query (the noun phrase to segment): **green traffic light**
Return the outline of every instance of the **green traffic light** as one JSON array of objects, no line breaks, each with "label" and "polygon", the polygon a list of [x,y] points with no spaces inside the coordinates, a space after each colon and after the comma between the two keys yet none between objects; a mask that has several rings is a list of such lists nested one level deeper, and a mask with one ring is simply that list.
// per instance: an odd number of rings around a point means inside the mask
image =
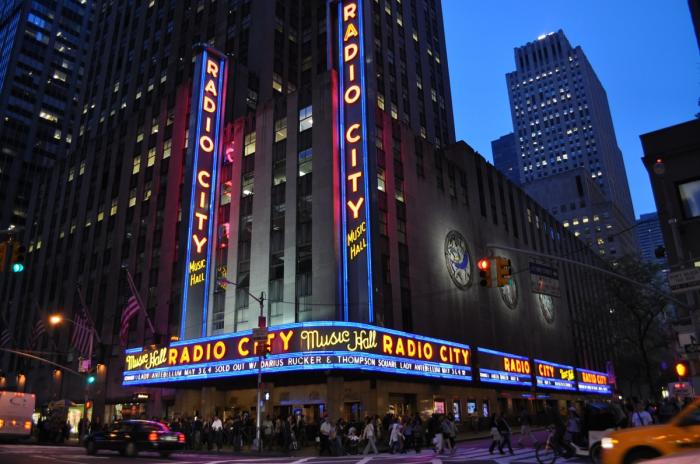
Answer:
[{"label": "green traffic light", "polygon": [[14,263],[12,266],[12,272],[17,273],[19,273],[23,271],[24,269],[24,265],[21,263]]},{"label": "green traffic light", "polygon": [[92,384],[94,383],[96,379],[94,375],[91,375],[87,377],[87,382],[88,384]]}]

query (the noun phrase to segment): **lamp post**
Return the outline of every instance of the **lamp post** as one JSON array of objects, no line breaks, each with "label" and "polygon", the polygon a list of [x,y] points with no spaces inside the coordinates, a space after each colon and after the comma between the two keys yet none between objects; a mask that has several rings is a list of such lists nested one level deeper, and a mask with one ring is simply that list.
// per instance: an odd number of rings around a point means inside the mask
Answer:
[{"label": "lamp post", "polygon": [[[263,352],[262,349],[258,351],[258,364],[257,387],[256,423],[256,441],[259,454],[262,450],[261,425],[262,418],[261,413],[262,393],[261,389],[262,385],[262,374],[261,370],[263,357]],[[258,298],[246,290],[246,292],[249,296],[251,298],[259,304],[260,311],[259,315],[258,324],[258,329],[267,329],[266,323],[266,319],[264,315],[264,307],[265,295],[263,291]],[[222,277],[217,280],[224,283],[231,284],[239,288],[239,284]]]},{"label": "lamp post", "polygon": [[[89,341],[88,358],[89,364],[88,371],[88,375],[85,379],[84,405],[83,412],[83,417],[87,420],[89,394],[89,387],[96,381],[96,377],[89,374],[89,370],[92,362],[95,330],[92,327],[89,333]],[[49,316],[48,318],[50,325],[55,327],[65,321],[69,322],[76,326],[77,326],[76,322],[71,319],[65,317],[61,314],[57,313]],[[79,371],[81,370],[81,366],[79,366]]]}]

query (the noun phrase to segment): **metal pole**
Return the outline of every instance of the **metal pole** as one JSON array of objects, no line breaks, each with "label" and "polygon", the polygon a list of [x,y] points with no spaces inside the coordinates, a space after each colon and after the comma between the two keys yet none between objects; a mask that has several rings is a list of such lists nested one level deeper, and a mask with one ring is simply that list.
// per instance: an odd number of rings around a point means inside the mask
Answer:
[{"label": "metal pole", "polygon": [[[263,358],[262,353],[262,349],[258,352],[260,353],[258,361],[257,390],[256,422],[256,438],[258,446],[258,452],[262,453],[261,424],[261,419],[262,415],[261,406],[262,402],[261,393],[261,388],[262,382],[261,378],[262,374],[262,362]],[[259,300],[260,312],[259,322],[262,322],[264,307],[264,295],[262,292]]]},{"label": "metal pole", "polygon": [[[90,331],[89,346],[88,361],[89,359],[88,378],[90,375],[90,370],[92,367],[93,348],[94,330]],[[89,398],[89,387],[90,385],[86,378],[84,381],[86,382],[85,387],[84,415],[83,417],[87,420],[88,414],[88,408],[87,406]]]}]

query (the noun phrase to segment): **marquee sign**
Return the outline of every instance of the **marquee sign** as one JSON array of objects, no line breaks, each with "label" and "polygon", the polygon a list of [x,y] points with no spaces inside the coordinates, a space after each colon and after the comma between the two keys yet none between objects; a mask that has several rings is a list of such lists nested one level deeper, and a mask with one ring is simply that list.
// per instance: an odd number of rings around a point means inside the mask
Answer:
[{"label": "marquee sign", "polygon": [[[289,324],[270,327],[267,340],[271,345],[271,355],[262,361],[262,372],[267,373],[306,370],[347,369],[382,372],[466,381],[471,381],[471,347],[460,344],[359,323],[337,322],[310,322]],[[167,346],[127,350],[123,375],[123,386],[194,380],[257,374],[259,360],[255,353],[256,342],[253,338],[252,329],[227,335],[175,342]]]},{"label": "marquee sign", "polygon": [[479,347],[478,352],[479,376],[481,382],[490,383],[495,383],[529,387],[532,386],[532,373],[531,364],[529,358],[522,356],[488,349]]},{"label": "marquee sign", "polygon": [[576,391],[575,367],[536,359],[534,359],[534,370],[536,382],[536,386],[540,388],[569,391]]},{"label": "marquee sign", "polygon": [[206,335],[207,313],[212,263],[214,221],[219,160],[219,135],[223,123],[227,68],[226,56],[210,47],[204,47],[196,59],[191,103],[188,148],[186,162],[185,190],[183,194],[183,223],[187,229],[184,265],[186,269],[184,273],[180,338],[185,339]]},{"label": "marquee sign", "polygon": [[608,377],[605,373],[577,368],[576,370],[578,389],[580,392],[606,394],[612,394],[612,388],[608,381]]},{"label": "marquee sign", "polygon": [[340,0],[338,4],[339,118],[341,208],[341,239],[342,261],[341,266],[343,319],[371,323],[374,319],[372,273],[371,232],[369,206],[370,197],[368,165],[366,101],[363,17],[363,2],[356,0]]}]

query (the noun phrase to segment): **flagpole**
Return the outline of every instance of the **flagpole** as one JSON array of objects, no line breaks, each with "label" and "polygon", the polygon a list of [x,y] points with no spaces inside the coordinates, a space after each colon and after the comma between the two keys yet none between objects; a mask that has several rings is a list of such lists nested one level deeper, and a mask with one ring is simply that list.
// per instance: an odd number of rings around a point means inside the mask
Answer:
[{"label": "flagpole", "polygon": [[137,300],[140,308],[144,315],[147,323],[153,335],[157,334],[156,333],[153,324],[147,312],[146,313],[146,308],[136,287],[132,277],[128,268],[125,265],[123,268],[126,272],[128,282],[131,289],[132,293]]},{"label": "flagpole", "polygon": [[[80,285],[78,284],[76,287],[80,302],[84,312],[90,324],[91,328],[91,332],[96,338],[98,343],[101,343],[101,339],[97,331],[93,320],[88,307],[82,294]],[[91,336],[90,346],[92,350],[92,334]]]}]

